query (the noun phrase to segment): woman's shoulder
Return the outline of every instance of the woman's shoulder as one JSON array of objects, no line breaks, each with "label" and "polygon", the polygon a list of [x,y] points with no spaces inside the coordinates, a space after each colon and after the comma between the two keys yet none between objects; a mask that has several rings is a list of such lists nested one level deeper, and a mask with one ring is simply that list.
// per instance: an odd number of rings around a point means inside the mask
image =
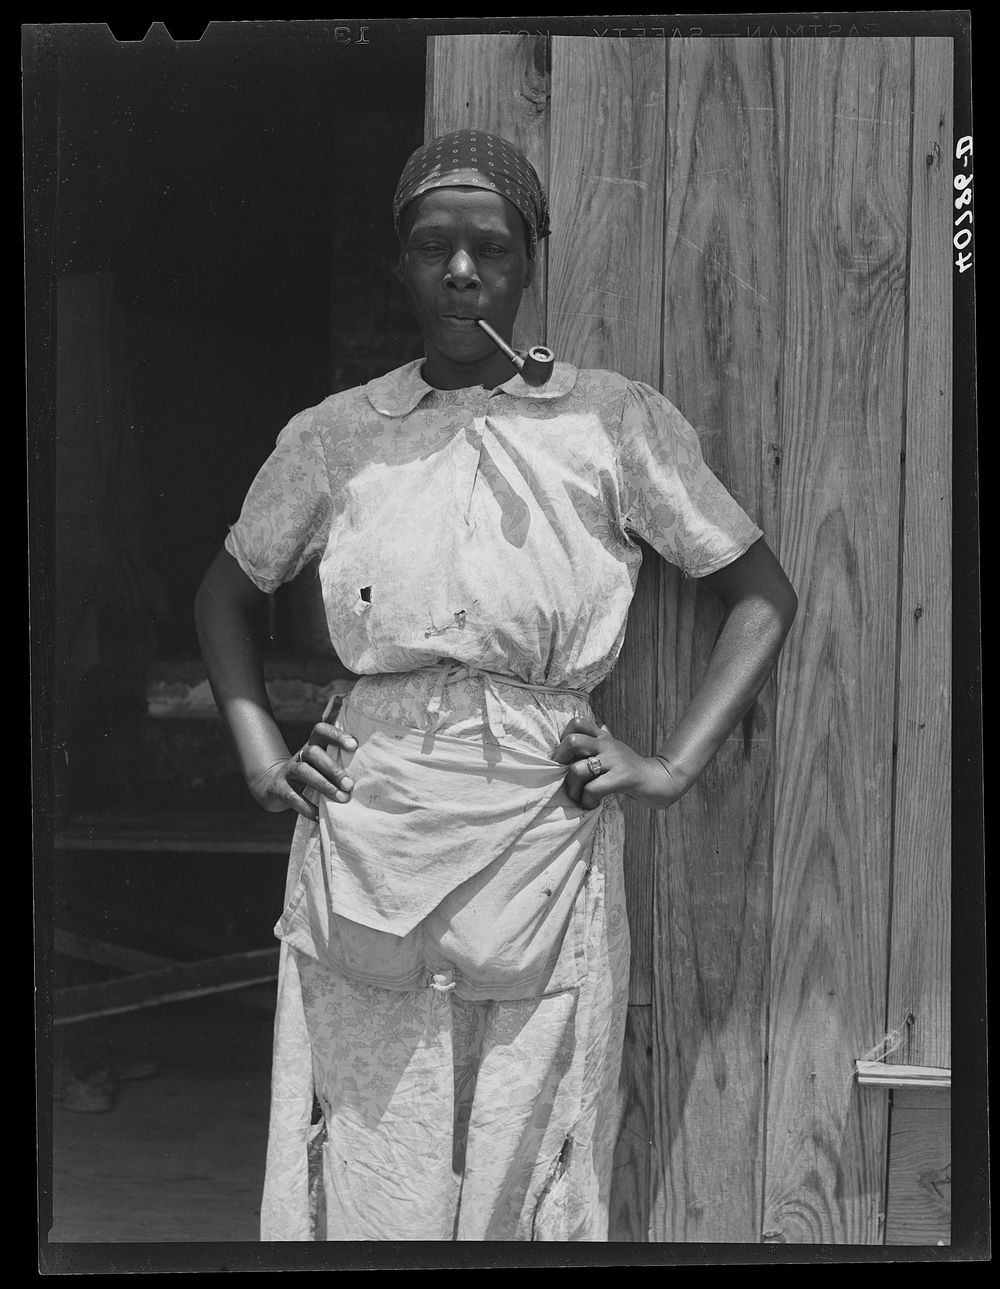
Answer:
[{"label": "woman's shoulder", "polygon": [[371,410],[371,405],[366,395],[367,385],[360,385],[329,394],[318,403],[299,412],[295,419],[302,419],[315,425],[342,420],[345,415],[357,414],[366,409]]},{"label": "woman's shoulder", "polygon": [[583,389],[605,390],[612,391],[638,399],[651,398],[655,400],[668,401],[662,393],[649,383],[610,369],[585,368],[577,370],[577,386]]},{"label": "woman's shoulder", "polygon": [[329,394],[319,402],[293,415],[282,432],[281,438],[316,438],[325,443],[350,439],[356,433],[366,428],[366,422],[379,417],[377,409],[373,406],[369,391],[370,383],[356,386]]},{"label": "woman's shoulder", "polygon": [[652,385],[614,370],[612,369],[579,369],[574,393],[581,400],[603,407],[619,421],[631,419],[635,416],[669,414],[676,410],[668,398]]},{"label": "woman's shoulder", "polygon": [[590,368],[579,368],[576,373],[576,388],[584,390],[616,390],[625,391],[631,382],[628,377],[619,372],[610,369]]},{"label": "woman's shoulder", "polygon": [[619,421],[630,381],[620,373],[612,370],[593,368],[581,368],[575,370],[575,379],[569,396],[574,411],[597,413],[605,424]]}]

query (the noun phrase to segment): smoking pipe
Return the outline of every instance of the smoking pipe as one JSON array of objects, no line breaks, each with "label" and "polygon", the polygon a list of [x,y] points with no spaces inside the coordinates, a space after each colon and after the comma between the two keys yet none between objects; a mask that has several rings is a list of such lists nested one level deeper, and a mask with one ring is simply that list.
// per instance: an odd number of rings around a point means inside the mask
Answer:
[{"label": "smoking pipe", "polygon": [[551,376],[555,360],[555,354],[545,346],[532,346],[523,357],[513,349],[482,319],[475,319],[478,325],[500,350],[516,367],[522,378],[528,385],[537,386],[545,384]]}]

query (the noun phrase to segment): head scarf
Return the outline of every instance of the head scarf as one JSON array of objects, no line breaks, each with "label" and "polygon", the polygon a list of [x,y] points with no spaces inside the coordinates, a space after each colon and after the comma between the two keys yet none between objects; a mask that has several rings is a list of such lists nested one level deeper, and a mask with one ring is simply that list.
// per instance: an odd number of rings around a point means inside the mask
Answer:
[{"label": "head scarf", "polygon": [[398,234],[403,209],[416,198],[433,189],[451,187],[475,187],[498,192],[513,204],[525,221],[529,236],[529,255],[534,259],[538,240],[549,235],[549,213],[545,195],[534,167],[517,147],[499,136],[478,131],[460,130],[439,137],[414,151],[406,163],[397,187],[393,204],[394,224]]}]

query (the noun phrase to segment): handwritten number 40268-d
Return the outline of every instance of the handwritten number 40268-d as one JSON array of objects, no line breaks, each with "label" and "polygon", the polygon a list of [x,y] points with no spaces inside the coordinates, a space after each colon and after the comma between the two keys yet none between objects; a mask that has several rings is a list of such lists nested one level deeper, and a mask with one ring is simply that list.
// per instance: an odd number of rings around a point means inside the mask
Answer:
[{"label": "handwritten number 40268-d", "polygon": [[953,243],[958,255],[955,261],[955,265],[961,275],[971,266],[973,256],[970,247],[973,236],[972,190],[973,174],[968,168],[971,163],[973,141],[971,136],[962,136],[956,146],[956,161],[961,162],[964,171],[954,175],[954,186],[958,193],[954,203],[956,209],[959,213],[953,223],[957,230],[953,237]]}]

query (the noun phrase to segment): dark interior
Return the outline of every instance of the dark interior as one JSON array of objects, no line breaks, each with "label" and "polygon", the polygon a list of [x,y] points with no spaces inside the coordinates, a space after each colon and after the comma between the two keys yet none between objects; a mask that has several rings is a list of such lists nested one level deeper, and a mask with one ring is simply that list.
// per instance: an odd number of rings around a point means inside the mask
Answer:
[{"label": "dark interior", "polygon": [[[248,806],[220,725],[187,701],[203,680],[192,617],[193,594],[280,429],[294,413],[419,355],[420,341],[396,280],[391,198],[401,166],[423,133],[424,40],[382,28],[358,44],[326,26],[247,22],[188,44],[154,31],[142,43],[119,43],[97,24],[63,29],[53,36],[57,106],[56,193],[52,254],[57,339],[56,444],[55,731],[58,818],[67,825],[83,816]],[[329,647],[314,580],[307,574],[275,596],[261,625],[267,636],[267,671],[291,693],[300,684],[303,721],[315,686],[346,674]]]}]

